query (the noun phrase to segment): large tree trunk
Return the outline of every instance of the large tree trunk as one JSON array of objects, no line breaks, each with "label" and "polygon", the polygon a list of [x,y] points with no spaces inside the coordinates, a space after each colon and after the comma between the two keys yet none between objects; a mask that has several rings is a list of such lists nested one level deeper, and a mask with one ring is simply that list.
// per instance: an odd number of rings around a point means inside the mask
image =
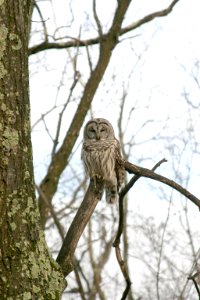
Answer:
[{"label": "large tree trunk", "polygon": [[59,267],[53,260],[48,253],[40,223],[39,214],[35,198],[33,174],[32,153],[30,134],[29,107],[28,80],[28,48],[29,26],[31,16],[32,6],[31,1],[10,0],[8,1],[0,1],[0,299],[59,299],[64,283],[64,277]]}]

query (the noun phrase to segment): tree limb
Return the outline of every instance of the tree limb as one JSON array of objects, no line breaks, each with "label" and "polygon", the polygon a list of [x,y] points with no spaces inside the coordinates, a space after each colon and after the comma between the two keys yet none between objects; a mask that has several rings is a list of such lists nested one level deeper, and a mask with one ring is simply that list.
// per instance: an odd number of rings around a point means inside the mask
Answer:
[{"label": "tree limb", "polygon": [[188,280],[192,280],[196,289],[199,299],[200,300],[200,290],[198,286],[198,284],[196,280],[196,277],[199,276],[199,272],[197,272],[197,273],[193,275],[188,277]]},{"label": "tree limb", "polygon": [[[85,47],[91,45],[95,45],[100,43],[101,39],[105,39],[107,38],[107,34],[101,34],[103,35],[97,37],[84,40],[82,40],[72,37],[67,37],[66,35],[66,38],[70,38],[72,40],[63,43],[49,42],[45,41],[37,45],[33,46],[29,48],[29,55],[32,55],[42,51],[53,49],[63,49],[75,47],[79,46],[80,47]],[[174,7],[180,0],[174,0],[167,8],[150,14],[142,18],[123,28],[119,31],[119,36],[121,36],[129,32],[134,30],[139,27],[155,19],[155,18],[167,16],[170,12],[171,13]]]},{"label": "tree limb", "polygon": [[180,0],[174,0],[167,8],[150,14],[134,22],[128,26],[122,29],[120,33],[120,35],[122,35],[136,29],[137,28],[155,19],[156,18],[167,16],[170,12],[171,13],[174,7]]},{"label": "tree limb", "polygon": [[124,164],[126,171],[130,172],[129,173],[141,176],[155,180],[163,183],[171,187],[176,190],[187,198],[200,208],[200,200],[192,194],[187,190],[177,183],[172,180],[169,179],[152,171],[148,169],[137,166],[126,161]]},{"label": "tree limb", "polygon": [[[129,292],[131,284],[131,281],[128,272],[127,267],[123,259],[121,254],[120,243],[120,239],[123,232],[124,226],[124,204],[123,206],[125,196],[135,183],[141,176],[142,175],[137,174],[136,176],[135,174],[122,190],[119,195],[119,219],[118,228],[115,240],[113,244],[113,247],[115,247],[116,257],[122,273],[124,278],[126,282],[126,287],[123,293],[121,300],[127,299],[126,298]],[[164,162],[167,160],[163,159],[157,163],[152,169],[152,172]]]},{"label": "tree limb", "polygon": [[60,251],[56,260],[61,267],[64,275],[66,276],[73,270],[74,266],[73,260],[74,258],[74,253],[76,249],[79,240],[83,232],[83,231],[89,220],[99,200],[99,194],[103,187],[102,181],[97,180],[95,186],[93,181],[90,181],[90,184],[83,200],[77,212],[77,213],[72,222],[67,233]]}]

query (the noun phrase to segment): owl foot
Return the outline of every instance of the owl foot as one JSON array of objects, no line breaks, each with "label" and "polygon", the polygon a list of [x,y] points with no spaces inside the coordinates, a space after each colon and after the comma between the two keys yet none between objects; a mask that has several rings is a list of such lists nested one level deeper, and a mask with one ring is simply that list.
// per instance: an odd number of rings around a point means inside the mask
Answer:
[{"label": "owl foot", "polygon": [[103,193],[103,182],[101,178],[94,176],[96,177],[91,178],[91,181],[94,185],[95,193],[98,199],[101,200]]},{"label": "owl foot", "polygon": [[106,202],[110,204],[113,204],[117,202],[118,201],[118,197],[119,197],[117,192],[114,188],[114,190],[106,189]]}]

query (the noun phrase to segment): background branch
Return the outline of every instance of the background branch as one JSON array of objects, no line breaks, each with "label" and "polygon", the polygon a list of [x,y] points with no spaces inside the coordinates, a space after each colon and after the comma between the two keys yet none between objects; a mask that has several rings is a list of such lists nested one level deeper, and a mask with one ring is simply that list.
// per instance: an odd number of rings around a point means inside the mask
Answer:
[{"label": "background branch", "polygon": [[[127,284],[122,296],[121,300],[126,299],[127,296],[129,292],[131,284],[131,281],[127,270],[127,266],[126,266],[121,254],[121,250],[119,246],[120,244],[120,239],[123,232],[124,224],[124,207],[123,209],[124,198],[128,192],[135,183],[141,176],[142,175],[134,175],[131,179],[126,185],[120,193],[119,196],[119,220],[118,229],[115,240],[113,244],[113,247],[115,247],[116,257],[122,273]],[[152,169],[152,172],[164,162],[167,160],[163,159],[157,163]]]},{"label": "background branch", "polygon": [[196,276],[200,276],[199,275],[198,273],[194,274],[193,276],[189,276],[188,279],[188,280],[192,280],[196,289],[199,299],[200,300],[200,290],[198,286],[198,284],[196,280]]},{"label": "background branch", "polygon": [[126,161],[124,165],[127,172],[128,171],[130,173],[141,176],[153,179],[154,180],[159,181],[171,187],[179,192],[194,203],[200,210],[200,200],[192,194],[187,190],[177,183],[172,180],[169,179],[152,171],[148,169],[137,166]]},{"label": "background branch", "polygon": [[[99,31],[100,29],[101,35],[97,37],[84,40],[80,40],[76,38],[71,37],[67,37],[65,38],[70,38],[72,40],[63,43],[49,42],[45,41],[37,45],[33,46],[29,48],[29,55],[32,55],[42,51],[44,51],[48,49],[60,49],[73,48],[78,46],[81,47],[86,47],[86,46],[99,44],[101,40],[107,38],[107,34],[102,34],[101,29],[100,23],[98,22],[97,22],[98,28]],[[123,28],[119,31],[119,36],[121,36],[129,32],[134,30],[143,25],[155,19],[155,18],[167,16],[172,11],[174,7],[180,0],[174,0],[167,8],[150,14],[142,18]],[[96,18],[96,22],[99,19],[97,18]]]}]

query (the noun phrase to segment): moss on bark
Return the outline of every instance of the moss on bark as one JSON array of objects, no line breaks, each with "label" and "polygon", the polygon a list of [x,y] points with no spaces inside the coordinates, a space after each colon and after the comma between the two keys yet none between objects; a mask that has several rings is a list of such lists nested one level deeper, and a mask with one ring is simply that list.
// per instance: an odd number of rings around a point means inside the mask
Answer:
[{"label": "moss on bark", "polygon": [[28,87],[28,39],[31,7],[32,5],[31,1],[12,0],[7,3],[0,1],[0,18],[1,22],[0,31],[0,146],[0,238],[0,299],[38,299],[60,299],[61,294],[64,286],[64,277],[58,264],[53,260],[48,251],[40,224],[40,219],[39,212],[35,198],[32,155],[30,123],[30,113]]}]

